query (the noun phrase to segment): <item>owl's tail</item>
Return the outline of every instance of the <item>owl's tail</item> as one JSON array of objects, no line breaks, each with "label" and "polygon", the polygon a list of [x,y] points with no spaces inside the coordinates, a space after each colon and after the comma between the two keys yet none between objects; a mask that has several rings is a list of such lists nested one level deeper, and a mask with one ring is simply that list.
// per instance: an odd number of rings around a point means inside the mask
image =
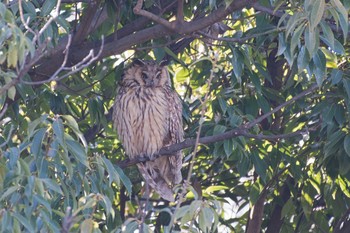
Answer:
[{"label": "owl's tail", "polygon": [[180,183],[182,179],[181,170],[175,171],[171,167],[168,158],[165,156],[157,159],[153,161],[150,161],[138,164],[139,171],[140,171],[146,183],[158,193],[162,198],[172,202],[174,201],[174,193],[171,187],[172,185]]}]

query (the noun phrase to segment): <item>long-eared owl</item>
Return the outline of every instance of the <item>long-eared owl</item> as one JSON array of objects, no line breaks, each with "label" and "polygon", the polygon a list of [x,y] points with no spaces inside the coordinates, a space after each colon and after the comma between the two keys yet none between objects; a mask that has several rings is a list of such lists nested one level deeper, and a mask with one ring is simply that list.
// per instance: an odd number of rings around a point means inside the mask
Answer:
[{"label": "long-eared owl", "polygon": [[172,189],[173,186],[180,183],[182,179],[181,171],[182,163],[182,152],[177,152],[169,156],[162,156],[154,160],[154,154],[158,152],[162,147],[183,141],[182,111],[182,104],[176,92],[172,90],[168,71],[166,66],[159,65],[154,61],[147,61],[135,60],[123,73],[118,92],[114,105],[113,114],[113,123],[127,155],[132,159],[139,157],[148,157],[151,161],[144,162],[136,164],[146,183],[151,187],[163,198],[170,201],[174,201],[174,195]]}]

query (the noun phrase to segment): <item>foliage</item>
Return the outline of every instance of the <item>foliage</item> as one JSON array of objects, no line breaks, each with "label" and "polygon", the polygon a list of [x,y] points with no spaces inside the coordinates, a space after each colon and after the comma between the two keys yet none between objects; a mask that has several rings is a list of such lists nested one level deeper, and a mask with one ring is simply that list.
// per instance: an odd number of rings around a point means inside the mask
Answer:
[{"label": "foliage", "polygon": [[[21,0],[0,2],[0,230],[4,232],[161,232],[350,232],[350,131],[349,14],[350,4],[347,0],[237,1],[204,1],[190,0],[177,7],[176,0],[144,1],[139,11],[133,9],[138,2],[129,0],[97,1],[84,1]],[[179,197],[176,203],[164,202],[154,193],[149,201],[142,199],[142,180],[134,166],[126,166],[120,162],[126,158],[111,122],[111,109],[123,68],[133,57],[168,61],[173,84],[183,101],[183,115],[186,138],[214,136],[215,142],[192,145],[185,150],[183,176],[189,178],[183,187],[175,187]]]}]

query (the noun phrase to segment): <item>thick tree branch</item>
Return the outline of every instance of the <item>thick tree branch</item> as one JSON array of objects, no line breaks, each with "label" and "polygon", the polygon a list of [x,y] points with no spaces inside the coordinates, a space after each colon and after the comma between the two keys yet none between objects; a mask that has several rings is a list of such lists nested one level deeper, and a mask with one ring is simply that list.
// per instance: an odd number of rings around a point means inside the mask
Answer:
[{"label": "thick tree branch", "polygon": [[264,206],[267,195],[268,194],[267,189],[264,189],[262,193],[260,194],[258,199],[250,211],[250,215],[248,220],[246,233],[259,233],[261,229],[262,219],[263,221]]},{"label": "thick tree branch", "polygon": [[271,179],[269,181],[264,187],[259,196],[259,197],[256,202],[252,207],[250,210],[249,219],[248,218],[246,233],[260,233],[261,229],[261,225],[262,223],[265,204],[265,201],[267,197],[268,193],[270,189],[273,185],[274,183],[278,183],[280,176],[289,168],[288,164],[286,167],[281,170]]},{"label": "thick tree branch", "polygon": [[[105,45],[100,57],[100,59],[113,55],[122,53],[133,46],[148,41],[152,39],[161,38],[172,35],[178,35],[179,37],[183,37],[188,34],[201,30],[211,25],[224,19],[226,16],[234,11],[239,10],[245,7],[249,7],[258,0],[243,0],[241,1],[235,1],[226,7],[224,6],[214,11],[207,16],[199,19],[196,19],[190,22],[185,22],[179,26],[179,23],[176,27],[176,31],[171,30],[163,25],[159,24],[145,29],[141,29],[132,34],[135,30],[129,30],[130,34],[123,36],[121,31],[117,31],[119,40],[115,41],[113,40],[114,34],[107,37]],[[35,79],[41,80],[51,76],[53,72],[58,69],[63,59],[62,51],[64,50],[64,46],[62,45],[50,53],[50,57],[43,61],[35,70],[34,74],[39,75]],[[72,56],[68,59],[68,64],[74,64],[81,60],[93,49],[97,51],[100,47],[101,41],[99,42],[92,42],[83,44],[78,47],[72,48]]]},{"label": "thick tree branch", "polygon": [[[177,20],[173,22],[170,22],[162,18],[151,13],[141,9],[142,5],[142,0],[139,0],[137,5],[134,9],[134,13],[141,15],[150,19],[162,25],[168,29],[168,30],[173,31],[179,34],[187,34],[195,32],[203,29],[217,22],[221,21],[228,15],[234,11],[241,9],[245,7],[249,7],[253,5],[258,0],[251,0],[233,1],[230,5],[221,7],[211,13],[207,16],[200,19],[194,20],[190,22],[187,22],[183,20]],[[181,16],[182,7],[181,5],[179,11]]]},{"label": "thick tree branch", "polygon": [[[308,89],[295,96],[289,100],[280,105],[273,109],[269,112],[259,117],[254,120],[243,125],[238,128],[217,135],[202,137],[198,140],[199,144],[208,144],[217,142],[233,138],[240,136],[253,136],[247,131],[262,121],[283,108],[308,95],[317,89],[319,87],[315,84]],[[158,154],[154,157],[155,159],[161,156],[171,155],[175,152],[187,148],[192,147],[196,145],[196,139],[187,139],[182,142],[165,147],[160,150]],[[140,162],[144,162],[150,160],[144,157],[140,157],[132,160],[128,159],[124,160],[117,164],[122,168],[136,164]],[[293,133],[287,136],[296,136],[305,133],[305,131],[301,131]],[[274,136],[262,136],[256,135],[256,139],[267,139]],[[275,140],[279,138],[273,138]]]},{"label": "thick tree branch", "polygon": [[334,233],[344,233],[349,232],[350,228],[350,208],[347,209],[347,210],[339,220],[335,226],[334,229]]},{"label": "thick tree branch", "polygon": [[99,9],[99,7],[98,7],[101,1],[102,0],[93,0],[95,1],[90,1],[88,6],[86,10],[84,12],[83,17],[75,34],[74,35],[73,40],[73,44],[81,42],[86,38],[92,28],[91,25],[94,20],[96,13]]}]

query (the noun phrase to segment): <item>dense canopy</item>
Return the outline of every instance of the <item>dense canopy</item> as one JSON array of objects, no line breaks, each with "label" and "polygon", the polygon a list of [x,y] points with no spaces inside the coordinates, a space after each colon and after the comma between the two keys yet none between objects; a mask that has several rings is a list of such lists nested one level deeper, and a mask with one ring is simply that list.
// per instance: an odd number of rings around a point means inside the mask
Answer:
[{"label": "dense canopy", "polygon": [[[0,3],[0,232],[242,232],[253,233],[324,232],[343,233],[350,232],[350,78],[349,16],[350,0],[187,0],[131,0],[5,0]],[[158,157],[182,149],[184,153],[182,173],[184,181],[182,185],[175,187],[177,198],[175,202],[164,201],[154,192],[148,200],[144,198],[144,181],[134,165],[142,160],[128,160],[111,121],[112,107],[123,69],[135,58],[158,61],[168,65],[173,87],[182,100],[185,141],[162,149]]]}]

